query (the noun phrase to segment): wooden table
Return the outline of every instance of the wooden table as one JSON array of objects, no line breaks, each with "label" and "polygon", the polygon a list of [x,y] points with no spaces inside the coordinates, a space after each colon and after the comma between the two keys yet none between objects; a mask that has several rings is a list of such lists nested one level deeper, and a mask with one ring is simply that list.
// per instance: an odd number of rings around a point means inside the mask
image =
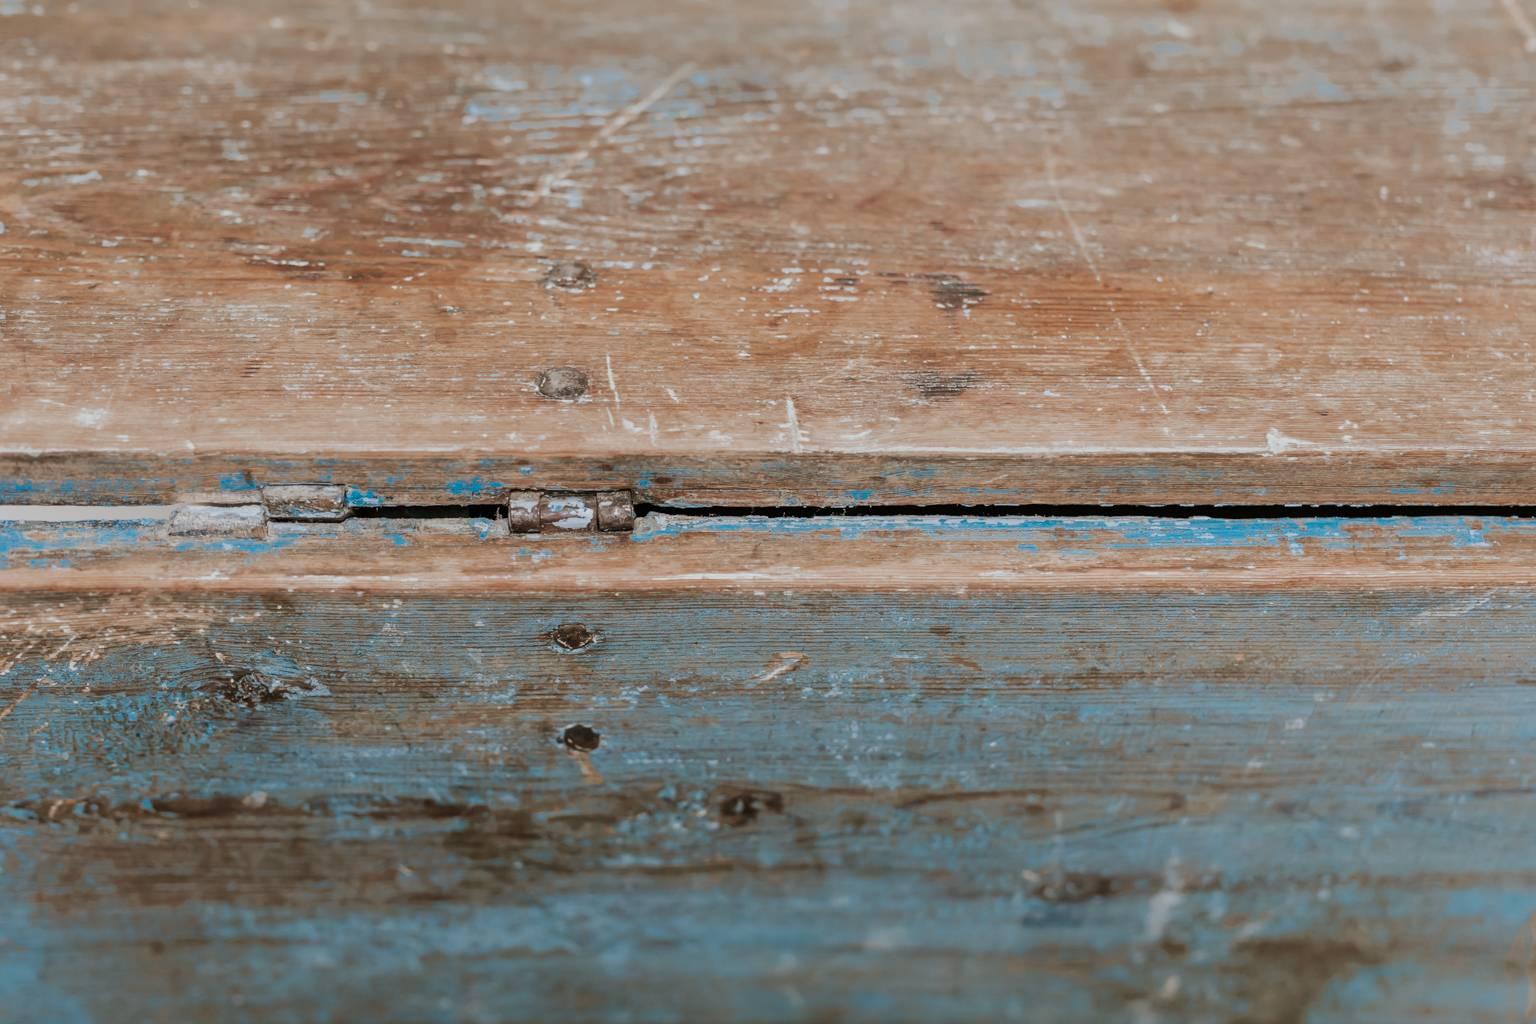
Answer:
[{"label": "wooden table", "polygon": [[689,2],[0,0],[0,1020],[31,1021],[1521,1021],[1536,1003],[1536,135],[1536,6],[1529,0],[1060,0]]}]

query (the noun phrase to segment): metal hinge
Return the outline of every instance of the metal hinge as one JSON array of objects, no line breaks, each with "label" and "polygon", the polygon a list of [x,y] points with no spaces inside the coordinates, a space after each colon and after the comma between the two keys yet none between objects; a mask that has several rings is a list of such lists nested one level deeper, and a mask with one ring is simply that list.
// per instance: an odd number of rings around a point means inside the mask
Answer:
[{"label": "metal hinge", "polygon": [[[347,502],[348,488],[339,485],[283,484],[261,487],[261,501],[236,504],[185,503],[174,508],[167,529],[171,536],[261,539],[268,535],[268,523],[329,523],[350,519],[358,510]],[[571,492],[518,491],[509,493],[500,504],[501,513],[496,520],[508,533],[523,534],[571,532],[632,532],[636,518],[632,493],[628,491]],[[370,515],[389,511],[369,508]],[[435,514],[441,516],[443,510],[434,507]]]}]

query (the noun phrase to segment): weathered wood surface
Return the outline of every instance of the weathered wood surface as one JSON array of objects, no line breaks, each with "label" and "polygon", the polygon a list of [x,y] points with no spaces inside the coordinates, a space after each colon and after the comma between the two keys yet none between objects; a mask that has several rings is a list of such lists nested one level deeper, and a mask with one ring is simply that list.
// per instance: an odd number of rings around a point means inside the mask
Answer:
[{"label": "weathered wood surface", "polygon": [[1527,0],[937,2],[548,2],[58,3],[0,0],[0,501],[163,501],[180,492],[321,479],[439,502],[514,486],[635,486],[644,497],[714,502],[1533,502],[1534,73]]},{"label": "weathered wood surface", "polygon": [[504,520],[363,519],[336,523],[271,523],[267,540],[169,537],[164,519],[105,523],[0,522],[0,593],[189,590],[260,592],[329,591],[465,593],[686,591],[714,588],[873,591],[937,590],[961,595],[970,591],[1101,587],[1110,590],[1158,588],[1274,590],[1328,586],[1342,590],[1520,585],[1536,580],[1536,519],[1462,516],[1267,519],[1126,517],[881,516],[789,518],[652,515],[637,520],[633,534],[508,535]]},{"label": "weathered wood surface", "polygon": [[1519,1021],[1530,982],[1535,885],[1536,522],[1448,517],[1373,521],[644,521],[635,537],[499,538],[483,524],[374,522],[324,527],[350,537],[227,542],[165,538],[156,524],[8,526],[0,609],[0,981],[9,1020],[754,1020]]}]

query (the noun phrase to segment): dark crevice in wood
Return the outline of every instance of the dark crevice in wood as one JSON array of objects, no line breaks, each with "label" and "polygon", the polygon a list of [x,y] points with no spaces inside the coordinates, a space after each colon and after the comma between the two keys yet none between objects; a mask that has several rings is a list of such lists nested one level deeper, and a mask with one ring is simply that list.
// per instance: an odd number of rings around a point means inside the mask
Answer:
[{"label": "dark crevice in wood", "polygon": [[1022,517],[1050,519],[1069,518],[1127,518],[1256,520],[1265,519],[1378,519],[1411,517],[1462,518],[1475,517],[1536,518],[1536,506],[1352,505],[1136,505],[1041,504],[987,505],[948,504],[918,505],[784,506],[709,506],[636,503],[636,516],[659,514],[705,518],[730,518],[753,517],[778,518],[934,517],[995,518]]},{"label": "dark crevice in wood", "polygon": [[386,505],[350,507],[349,518],[404,520],[448,519],[506,519],[506,507],[504,503],[478,503],[467,505]]},{"label": "dark crevice in wood", "polygon": [[[1471,506],[1370,504],[1358,505],[1170,505],[1012,504],[936,504],[816,506],[794,505],[694,505],[642,502],[635,505],[636,516],[660,514],[698,518],[790,518],[961,517],[969,519],[1031,518],[1042,519],[1091,518],[1150,518],[1180,520],[1205,518],[1225,520],[1308,519],[1472,518],[1481,517],[1512,519],[1536,518],[1536,505],[1481,505]],[[505,504],[477,503],[465,505],[389,505],[354,507],[348,511],[351,518],[397,520],[470,519],[505,520]]]}]

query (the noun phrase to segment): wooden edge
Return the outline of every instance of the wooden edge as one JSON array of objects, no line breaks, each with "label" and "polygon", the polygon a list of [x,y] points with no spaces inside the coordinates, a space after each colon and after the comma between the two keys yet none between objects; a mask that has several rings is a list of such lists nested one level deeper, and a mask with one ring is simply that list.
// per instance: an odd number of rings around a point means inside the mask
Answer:
[{"label": "wooden edge", "polygon": [[510,536],[493,520],[368,520],[321,524],[273,524],[263,539],[170,536],[163,522],[83,524],[0,523],[0,592],[165,589],[219,591],[417,591],[450,593],[696,590],[852,590],[951,591],[1081,589],[1467,588],[1536,586],[1536,521],[1509,517],[1430,517],[1281,519],[886,517],[726,518],[643,516],[632,535]]},{"label": "wooden edge", "polygon": [[181,501],[192,495],[255,499],[263,486],[327,483],[344,486],[351,506],[485,503],[514,490],[631,490],[641,502],[706,505],[775,505],[842,506],[940,504],[991,505],[1064,504],[1179,505],[1351,504],[1460,506],[1536,504],[1536,450],[1277,451],[1272,449],[1086,452],[1024,446],[1014,450],[911,450],[874,454],[759,452],[706,458],[663,454],[517,457],[468,451],[263,453],[224,451],[202,453],[0,452],[0,504],[136,504]]}]

